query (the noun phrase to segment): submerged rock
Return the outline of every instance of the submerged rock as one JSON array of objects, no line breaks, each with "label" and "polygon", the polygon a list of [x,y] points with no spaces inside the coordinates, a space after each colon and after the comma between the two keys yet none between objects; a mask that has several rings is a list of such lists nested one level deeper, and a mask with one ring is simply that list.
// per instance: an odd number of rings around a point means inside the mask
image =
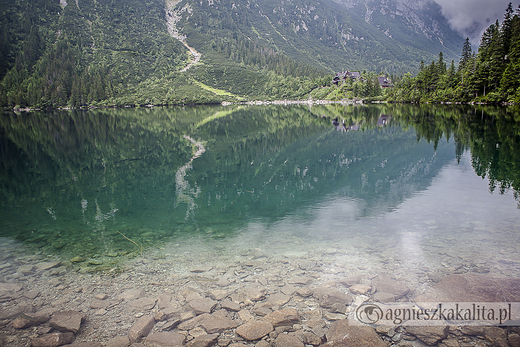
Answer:
[{"label": "submerged rock", "polygon": [[84,257],[80,256],[76,256],[70,259],[71,264],[72,263],[77,263],[84,262],[86,259]]},{"label": "submerged rock", "polygon": [[520,278],[496,278],[485,275],[468,273],[460,275],[450,275],[445,277],[439,282],[429,289],[423,294],[415,298],[416,302],[520,302]]},{"label": "submerged rock", "polygon": [[157,333],[153,333],[148,335],[144,341],[146,346],[183,346],[186,339],[186,337],[182,334],[174,332],[159,332]]},{"label": "submerged rock", "polygon": [[31,340],[31,347],[55,347],[63,345],[72,343],[75,339],[74,333],[69,332],[63,333],[53,333],[44,335],[40,337],[35,338]]},{"label": "submerged rock", "polygon": [[218,334],[205,334],[196,337],[192,340],[187,343],[185,347],[206,347],[213,346],[215,342],[216,342],[218,338]]},{"label": "submerged rock", "polygon": [[264,317],[263,320],[271,323],[275,327],[292,325],[300,322],[299,314],[297,310],[293,308],[288,308],[286,309],[278,310],[271,313]]},{"label": "submerged rock", "polygon": [[405,296],[410,292],[410,288],[404,284],[398,282],[393,279],[387,274],[381,274],[376,277],[372,280],[372,284],[376,287],[377,292],[389,293],[394,295],[397,299],[401,298]]},{"label": "submerged rock", "polygon": [[342,304],[348,305],[354,300],[350,296],[334,288],[326,287],[317,287],[313,292],[313,296],[318,300],[321,307],[328,308],[337,303]]},{"label": "submerged rock", "polygon": [[88,262],[89,265],[102,265],[103,263],[103,261],[99,259],[90,259]]},{"label": "submerged rock", "polygon": [[64,311],[53,314],[52,318],[50,322],[50,326],[57,330],[64,332],[68,332],[77,333],[79,330],[85,316],[81,313],[76,311]]},{"label": "submerged rock", "polygon": [[278,336],[274,342],[274,347],[304,347],[303,343],[298,337],[284,333],[279,335]]},{"label": "submerged rock", "polygon": [[201,298],[199,299],[195,299],[188,302],[189,307],[197,314],[207,313],[211,313],[211,312],[215,307],[217,305],[217,301],[215,301],[209,298]]},{"label": "submerged rock", "polygon": [[236,333],[240,336],[249,341],[253,341],[261,338],[265,336],[275,329],[269,321],[262,321],[252,320],[240,326],[236,329]]},{"label": "submerged rock", "polygon": [[349,326],[348,321],[346,320],[341,320],[333,323],[326,335],[328,342],[322,346],[333,347],[353,346],[360,347],[387,347],[386,343],[382,340],[373,328],[368,326]]},{"label": "submerged rock", "polygon": [[48,321],[51,317],[49,314],[27,313],[22,313],[12,322],[12,326],[16,329],[24,329],[33,326],[42,324]]},{"label": "submerged rock", "polygon": [[406,327],[406,331],[411,334],[415,336],[420,340],[428,345],[432,346],[436,344],[443,339],[447,337],[449,330],[449,326],[410,326]]},{"label": "submerged rock", "polygon": [[128,336],[131,342],[139,342],[142,338],[147,336],[155,325],[155,321],[154,317],[150,316],[144,316],[139,318],[135,324],[131,328],[128,334]]}]

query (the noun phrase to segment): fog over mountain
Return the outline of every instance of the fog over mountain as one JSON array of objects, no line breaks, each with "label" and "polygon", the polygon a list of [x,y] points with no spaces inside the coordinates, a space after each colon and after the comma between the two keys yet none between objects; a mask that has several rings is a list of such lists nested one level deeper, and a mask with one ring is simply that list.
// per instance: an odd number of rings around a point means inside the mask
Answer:
[{"label": "fog over mountain", "polygon": [[417,23],[422,22],[427,22],[427,17],[434,15],[435,9],[431,4],[436,3],[440,6],[442,14],[447,20],[452,29],[464,37],[469,37],[473,45],[478,46],[483,32],[498,19],[502,23],[505,11],[510,1],[513,5],[513,9],[517,9],[520,1],[502,0],[333,0],[336,2],[343,4],[349,9],[361,4],[366,10],[365,18],[368,22],[372,20],[372,13],[379,12],[383,14],[388,13],[388,10],[393,11],[392,15],[403,15],[408,21]]},{"label": "fog over mountain", "polygon": [[442,13],[448,20],[453,29],[457,31],[466,37],[469,37],[473,45],[478,46],[482,33],[492,24],[498,19],[500,22],[503,20],[504,14],[509,2],[513,2],[513,9],[518,8],[518,2],[507,0],[435,0],[442,8]]}]

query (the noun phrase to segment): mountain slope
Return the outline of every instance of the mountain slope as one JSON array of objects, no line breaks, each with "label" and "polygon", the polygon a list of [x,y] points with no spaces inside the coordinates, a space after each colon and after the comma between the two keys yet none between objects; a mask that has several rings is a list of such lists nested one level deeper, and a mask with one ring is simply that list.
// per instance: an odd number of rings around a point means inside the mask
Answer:
[{"label": "mountain slope", "polygon": [[399,43],[437,55],[441,50],[447,57],[459,56],[462,45],[461,36],[451,28],[447,20],[442,14],[441,7],[435,2],[431,0],[424,0],[420,1],[412,0],[333,0],[346,7],[351,13],[355,14],[355,18],[361,19],[373,26],[383,33]]},{"label": "mountain slope", "polygon": [[404,6],[390,5],[383,6],[382,0],[365,3],[360,0],[355,3],[336,3],[331,0],[294,0],[281,2],[273,0],[257,0],[239,2],[228,0],[205,0],[201,1],[183,0],[176,6],[191,9],[183,12],[179,24],[187,35],[189,41],[202,50],[211,51],[211,43],[217,36],[221,39],[242,36],[302,62],[334,71],[366,69],[401,73],[410,70],[410,66],[417,68],[421,59],[428,61],[435,60],[439,52],[443,51],[447,59],[456,59],[464,40],[450,28],[440,12],[440,7],[431,1],[419,9],[405,7],[406,11],[399,10]]},{"label": "mountain slope", "polygon": [[[430,61],[436,59],[439,51],[444,51],[446,60],[456,59],[457,40],[448,29],[435,6],[423,7],[421,12],[408,12],[401,16],[400,7],[383,6],[383,0],[375,0],[371,3],[353,0],[337,3],[332,0],[197,0],[80,0],[58,3],[54,0],[6,0],[1,3],[0,34],[0,107],[33,106],[37,107],[212,103],[245,98],[253,99],[307,98],[311,90],[330,82],[330,74],[344,70],[373,70],[377,72],[400,73],[417,70],[420,60]],[[369,6],[371,15],[362,12]],[[415,27],[409,23],[426,23]]]}]

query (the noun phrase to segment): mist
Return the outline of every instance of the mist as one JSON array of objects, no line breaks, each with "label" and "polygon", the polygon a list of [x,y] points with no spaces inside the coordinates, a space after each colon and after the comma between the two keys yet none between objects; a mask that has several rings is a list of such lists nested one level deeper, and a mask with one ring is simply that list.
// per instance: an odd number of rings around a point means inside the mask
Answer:
[{"label": "mist", "polygon": [[[510,0],[435,0],[442,8],[442,13],[448,20],[453,29],[465,37],[468,37],[474,46],[479,46],[481,35],[491,24],[495,23],[497,19],[502,22],[505,12]],[[518,8],[518,3],[513,2],[513,9]]]}]

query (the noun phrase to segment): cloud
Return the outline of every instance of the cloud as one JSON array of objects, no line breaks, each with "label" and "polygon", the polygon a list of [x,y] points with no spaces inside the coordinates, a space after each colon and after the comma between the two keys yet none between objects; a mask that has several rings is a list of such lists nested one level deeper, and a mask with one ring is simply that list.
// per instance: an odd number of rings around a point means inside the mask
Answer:
[{"label": "cloud", "polygon": [[[447,18],[452,28],[471,40],[473,45],[479,45],[482,33],[493,23],[498,19],[500,22],[503,20],[506,8],[511,0],[433,0],[441,6],[443,15]],[[513,2],[513,10],[519,5]]]}]

